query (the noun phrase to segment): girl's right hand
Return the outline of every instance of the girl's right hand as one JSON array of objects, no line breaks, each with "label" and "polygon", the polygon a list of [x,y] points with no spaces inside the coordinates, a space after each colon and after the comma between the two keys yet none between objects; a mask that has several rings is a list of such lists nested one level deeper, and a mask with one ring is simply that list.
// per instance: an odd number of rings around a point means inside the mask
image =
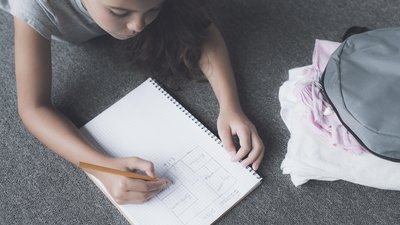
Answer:
[{"label": "girl's right hand", "polygon": [[[148,200],[158,193],[164,188],[168,185],[168,180],[161,179],[154,181],[147,181],[136,179],[126,177],[97,171],[89,171],[100,180],[107,190],[108,192],[118,204],[142,203]],[[155,177],[154,168],[153,163],[150,162],[137,157],[130,157],[128,158],[111,158],[106,166],[117,169],[131,172],[140,171],[145,172],[147,176]]]}]

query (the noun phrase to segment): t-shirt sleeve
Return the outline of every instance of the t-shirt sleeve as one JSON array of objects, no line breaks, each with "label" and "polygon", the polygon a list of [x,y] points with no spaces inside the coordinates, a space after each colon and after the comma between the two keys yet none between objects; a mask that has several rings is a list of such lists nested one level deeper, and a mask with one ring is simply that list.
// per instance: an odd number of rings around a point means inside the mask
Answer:
[{"label": "t-shirt sleeve", "polygon": [[51,40],[52,35],[57,34],[57,29],[53,22],[51,21],[52,15],[48,15],[48,12],[42,8],[40,4],[35,0],[9,0],[9,12],[14,16],[25,21],[29,25],[36,31],[41,35],[48,40]]}]

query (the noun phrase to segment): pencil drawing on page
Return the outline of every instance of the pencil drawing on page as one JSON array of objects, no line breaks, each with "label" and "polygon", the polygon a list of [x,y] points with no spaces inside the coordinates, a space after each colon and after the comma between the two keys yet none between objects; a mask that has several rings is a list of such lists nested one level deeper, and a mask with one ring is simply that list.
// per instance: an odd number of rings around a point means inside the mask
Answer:
[{"label": "pencil drawing on page", "polygon": [[[178,159],[171,157],[168,161],[164,163],[161,177],[168,179],[173,182],[169,187],[157,195],[158,199],[175,214],[176,217],[184,224],[188,223],[193,218],[200,212],[204,210],[215,201],[228,192],[233,191],[232,189],[237,181],[233,176],[199,146],[197,146],[185,154],[182,158]],[[200,199],[203,201],[198,201]]]}]

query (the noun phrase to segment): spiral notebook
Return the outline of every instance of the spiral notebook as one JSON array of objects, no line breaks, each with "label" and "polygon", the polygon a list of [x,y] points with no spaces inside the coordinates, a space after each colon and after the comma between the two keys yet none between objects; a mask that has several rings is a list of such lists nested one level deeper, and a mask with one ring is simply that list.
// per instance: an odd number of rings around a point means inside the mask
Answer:
[{"label": "spiral notebook", "polygon": [[101,182],[89,174],[88,175],[131,224],[140,225],[159,224],[168,225],[191,224],[189,225],[211,224],[260,184],[262,178],[249,167],[244,168],[237,162],[232,162],[228,153],[224,150],[220,140],[213,134],[151,78],[150,78],[86,124],[81,129],[82,133],[101,150],[115,157],[123,157],[136,156],[153,162],[155,167],[157,176],[171,180],[172,184],[148,201],[142,204],[118,205],[107,192]]}]

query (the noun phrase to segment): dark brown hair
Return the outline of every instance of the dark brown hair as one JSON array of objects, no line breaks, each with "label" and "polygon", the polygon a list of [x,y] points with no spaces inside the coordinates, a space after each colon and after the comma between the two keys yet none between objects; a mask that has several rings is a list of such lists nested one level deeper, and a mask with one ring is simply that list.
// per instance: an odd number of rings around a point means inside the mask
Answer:
[{"label": "dark brown hair", "polygon": [[211,22],[205,11],[205,1],[197,0],[165,0],[161,10],[157,18],[135,37],[129,40],[123,41],[123,49],[125,58],[135,64],[150,70],[153,76],[164,79],[172,75],[179,75],[193,79],[200,80],[204,77],[198,65],[201,55],[202,47],[207,37],[207,29]]}]

